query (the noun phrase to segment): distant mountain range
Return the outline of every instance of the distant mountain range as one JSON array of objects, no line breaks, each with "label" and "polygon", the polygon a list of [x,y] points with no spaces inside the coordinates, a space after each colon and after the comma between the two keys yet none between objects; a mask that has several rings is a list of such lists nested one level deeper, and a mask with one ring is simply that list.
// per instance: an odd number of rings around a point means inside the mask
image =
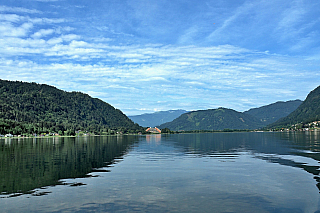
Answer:
[{"label": "distant mountain range", "polygon": [[303,102],[297,109],[287,116],[283,118],[280,119],[274,123],[271,124],[267,127],[271,128],[276,127],[281,127],[288,126],[300,123],[307,123],[320,120],[320,86],[319,86],[308,94],[307,98]]},{"label": "distant mountain range", "polygon": [[202,110],[190,112],[182,115],[171,122],[165,123],[159,126],[160,129],[165,128],[175,131],[183,130],[187,131],[192,130],[213,130],[236,129],[240,130],[249,129],[247,130],[261,128],[279,119],[288,115],[299,107],[302,101],[298,100],[293,100],[295,101],[278,102],[257,108],[251,109],[242,113],[231,109],[221,108],[216,109]]},{"label": "distant mountain range", "polygon": [[193,130],[213,130],[236,129],[254,129],[258,128],[263,127],[263,123],[259,119],[247,114],[235,111],[235,110],[223,108],[217,108],[219,109],[214,109],[194,111],[187,113],[183,114],[171,122],[160,125],[159,129],[168,128],[171,130],[178,131],[182,130],[186,131]]},{"label": "distant mountain range", "polygon": [[98,133],[105,133],[110,134],[116,131],[127,133],[143,132],[145,130],[140,126],[149,127],[153,127],[157,126],[161,129],[168,128],[173,131],[184,130],[197,130],[254,129],[266,127],[271,128],[284,127],[300,123],[306,123],[320,120],[320,86],[310,92],[304,102],[298,100],[283,102],[278,102],[243,112],[238,112],[234,110],[223,108],[203,110],[188,112],[184,110],[172,110],[134,116],[129,116],[130,119],[119,110],[109,104],[85,94],[78,92],[66,92],[58,89],[52,86],[42,84],[19,82],[0,80],[0,134],[26,134],[56,132],[66,135],[72,135],[77,130],[81,130]]},{"label": "distant mountain range", "polygon": [[298,100],[293,100],[291,101],[283,102],[281,101],[264,106],[257,108],[253,108],[249,110],[244,112],[244,113],[249,114],[257,118],[265,125],[267,125],[275,122],[281,118],[286,116],[288,115],[299,107],[303,102],[304,101]]},{"label": "distant mountain range", "polygon": [[297,124],[306,124],[311,122],[320,120],[320,86],[319,86],[308,94],[307,98],[303,102],[298,100],[283,102],[278,102],[261,107],[251,109],[242,113],[229,109],[221,108],[217,109],[203,110],[191,112],[182,115],[171,122],[165,123],[160,126],[160,128],[168,128],[175,131],[182,130],[212,130],[235,129],[254,129],[264,127],[271,128],[288,127]]},{"label": "distant mountain range", "polygon": [[52,86],[42,84],[19,82],[0,80],[0,134],[8,134],[6,133],[17,134],[27,133],[29,134],[38,133],[60,132],[69,135],[74,134],[75,130],[80,130],[99,133],[104,132],[118,131],[125,132],[134,132],[143,131],[143,128],[133,122],[119,110],[109,104],[85,94],[78,92],[66,92],[58,89]]},{"label": "distant mountain range", "polygon": [[170,110],[168,111],[161,111],[153,113],[148,113],[140,115],[128,116],[130,119],[141,126],[146,127],[155,127],[167,122],[173,121],[174,119],[187,112],[186,110]]}]

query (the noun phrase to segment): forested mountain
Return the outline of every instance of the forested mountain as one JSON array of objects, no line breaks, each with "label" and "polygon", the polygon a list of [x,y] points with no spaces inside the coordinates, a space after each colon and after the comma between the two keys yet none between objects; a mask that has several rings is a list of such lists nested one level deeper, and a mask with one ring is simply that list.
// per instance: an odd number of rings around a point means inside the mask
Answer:
[{"label": "forested mountain", "polygon": [[69,135],[74,133],[77,130],[84,130],[97,133],[104,132],[110,132],[113,130],[127,132],[135,132],[143,130],[138,124],[134,124],[130,119],[119,110],[114,108],[109,104],[95,98],[91,98],[89,95],[78,92],[66,92],[48,85],[33,83],[17,82],[0,80],[0,133],[3,134],[9,133],[14,134],[19,134],[26,133],[30,134],[35,133],[61,132]]},{"label": "forested mountain", "polygon": [[263,125],[267,125],[277,121],[278,120],[283,117],[285,117],[295,110],[302,104],[302,100],[290,100],[292,101],[283,102],[281,101],[264,106],[257,108],[253,108],[249,110],[244,112],[244,113],[249,114],[257,118],[265,124]]},{"label": "forested mountain", "polygon": [[182,114],[186,113],[188,111],[182,110],[171,110],[167,111],[161,111],[153,113],[148,113],[140,115],[128,116],[128,117],[136,123],[137,123],[141,126],[146,127],[155,127],[167,122],[173,121],[174,119],[178,117]]},{"label": "forested mountain", "polygon": [[297,109],[287,116],[275,122],[268,126],[269,128],[275,127],[288,126],[300,123],[308,123],[314,121],[319,121],[320,119],[320,86],[315,89],[309,93],[307,97],[303,102]]},{"label": "forested mountain", "polygon": [[183,114],[171,122],[160,125],[160,129],[167,128],[171,130],[177,131],[182,130],[188,131],[189,130],[213,130],[236,129],[254,129],[259,128],[264,126],[262,122],[258,119],[248,114],[243,113],[230,109],[223,108],[214,109],[204,110],[195,111]]},{"label": "forested mountain", "polygon": [[168,128],[172,130],[212,130],[235,129],[255,129],[263,127],[278,120],[279,119],[288,115],[296,109],[297,109],[302,102],[301,100],[293,100],[295,101],[278,102],[257,108],[251,109],[242,113],[229,109],[222,108],[211,110],[204,110],[196,111],[181,115],[180,117],[170,122],[160,125],[160,128]]}]

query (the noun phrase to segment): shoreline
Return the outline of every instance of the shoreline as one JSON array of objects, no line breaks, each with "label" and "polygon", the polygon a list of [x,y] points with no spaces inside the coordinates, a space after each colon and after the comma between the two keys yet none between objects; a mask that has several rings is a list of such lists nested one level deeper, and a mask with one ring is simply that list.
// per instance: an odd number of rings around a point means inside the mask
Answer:
[{"label": "shoreline", "polygon": [[70,136],[47,136],[21,137],[16,136],[10,137],[0,137],[0,141],[2,139],[35,139],[54,138],[76,138],[93,137],[97,137],[114,136],[133,135],[143,136],[144,135],[161,135],[188,134],[192,134],[211,133],[226,133],[245,132],[254,132],[258,133],[265,132],[311,132],[320,131],[320,129],[316,128],[317,129],[301,130],[279,130],[275,131],[269,130],[252,130],[250,131],[246,130],[226,131],[205,131],[201,132],[195,131],[185,131],[170,133],[147,134],[124,134],[104,135],[84,135],[78,136],[80,135]]},{"label": "shoreline", "polygon": [[16,136],[10,137],[0,137],[0,139],[32,139],[32,138],[36,139],[53,138],[78,138],[91,137],[108,136],[113,136],[130,135],[141,135],[139,134],[115,134],[113,135],[85,135],[81,136],[77,135],[73,136],[43,136],[27,137],[20,137]]}]

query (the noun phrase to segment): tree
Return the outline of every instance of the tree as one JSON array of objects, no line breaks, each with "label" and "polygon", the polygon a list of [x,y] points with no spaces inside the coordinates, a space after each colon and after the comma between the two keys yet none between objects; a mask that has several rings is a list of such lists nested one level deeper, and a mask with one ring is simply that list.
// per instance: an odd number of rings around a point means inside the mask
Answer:
[{"label": "tree", "polygon": [[172,131],[168,128],[165,128],[161,130],[161,134],[162,133],[172,134],[174,132]]}]

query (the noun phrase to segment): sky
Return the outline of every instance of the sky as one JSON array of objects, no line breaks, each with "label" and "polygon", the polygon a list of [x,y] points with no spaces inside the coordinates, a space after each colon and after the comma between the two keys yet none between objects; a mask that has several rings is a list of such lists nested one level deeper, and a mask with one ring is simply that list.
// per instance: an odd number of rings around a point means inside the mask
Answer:
[{"label": "sky", "polygon": [[276,102],[299,99],[304,100],[309,92],[320,85],[320,0],[192,0],[188,1],[178,0],[0,0],[0,79],[16,81],[32,82],[51,85],[68,92],[79,91],[106,102],[128,115],[135,115],[175,109],[196,110],[224,107],[242,111]]}]

